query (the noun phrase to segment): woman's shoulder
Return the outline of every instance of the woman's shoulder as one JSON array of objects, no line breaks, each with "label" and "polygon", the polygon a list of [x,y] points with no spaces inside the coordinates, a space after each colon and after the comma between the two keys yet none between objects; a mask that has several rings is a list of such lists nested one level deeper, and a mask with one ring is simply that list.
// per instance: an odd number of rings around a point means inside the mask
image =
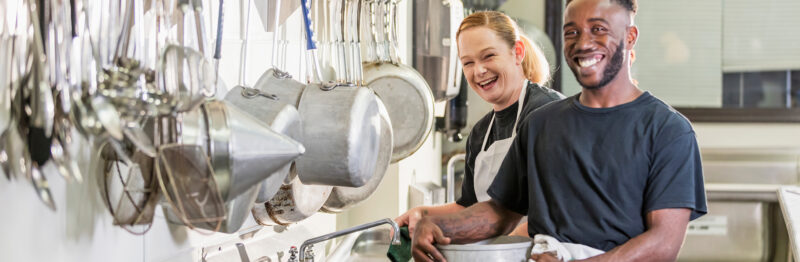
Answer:
[{"label": "woman's shoulder", "polygon": [[534,83],[530,83],[528,87],[526,98],[524,111],[530,112],[551,102],[563,100],[565,96],[559,92],[550,88],[546,87]]}]

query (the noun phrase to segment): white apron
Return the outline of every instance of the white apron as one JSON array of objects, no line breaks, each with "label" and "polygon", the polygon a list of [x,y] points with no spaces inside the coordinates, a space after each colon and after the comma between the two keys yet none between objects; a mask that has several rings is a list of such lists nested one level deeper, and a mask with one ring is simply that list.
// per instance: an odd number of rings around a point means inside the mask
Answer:
[{"label": "white apron", "polygon": [[487,192],[495,177],[516,135],[516,129],[524,104],[528,84],[526,80],[518,98],[518,109],[516,119],[512,131],[512,135],[508,138],[495,141],[489,148],[484,151],[495,119],[494,113],[487,129],[486,134],[475,161],[475,169],[473,173],[474,188],[478,203],[491,199]]}]

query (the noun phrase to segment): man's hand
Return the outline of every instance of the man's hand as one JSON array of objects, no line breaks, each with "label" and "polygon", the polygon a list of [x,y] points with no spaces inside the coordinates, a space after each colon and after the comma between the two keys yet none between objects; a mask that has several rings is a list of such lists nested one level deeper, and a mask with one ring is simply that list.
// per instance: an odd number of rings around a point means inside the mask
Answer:
[{"label": "man's hand", "polygon": [[437,250],[434,244],[441,244],[445,245],[450,243],[450,238],[445,237],[440,228],[434,223],[428,219],[423,218],[416,222],[415,232],[412,236],[412,254],[415,261],[421,262],[446,261],[442,254]]},{"label": "man's hand", "polygon": [[535,262],[562,262],[555,257],[547,253],[543,253],[545,254],[534,254],[529,258]]},{"label": "man's hand", "polygon": [[394,219],[397,224],[401,227],[407,225],[409,229],[409,233],[411,238],[413,239],[416,226],[418,222],[423,216],[426,212],[423,207],[417,207],[409,210],[405,213],[398,217]]}]

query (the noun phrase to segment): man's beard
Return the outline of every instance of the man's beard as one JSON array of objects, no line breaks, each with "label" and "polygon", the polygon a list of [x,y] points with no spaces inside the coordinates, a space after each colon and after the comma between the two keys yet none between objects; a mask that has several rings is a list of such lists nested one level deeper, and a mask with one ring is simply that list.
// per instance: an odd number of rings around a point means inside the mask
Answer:
[{"label": "man's beard", "polygon": [[601,88],[605,86],[613,80],[617,75],[621,69],[623,64],[623,51],[625,48],[623,39],[618,46],[616,51],[609,62],[609,63],[603,72],[603,76],[600,82],[596,85],[588,85],[582,82],[578,76],[578,71],[573,68],[572,71],[580,85],[585,89],[594,90]]}]

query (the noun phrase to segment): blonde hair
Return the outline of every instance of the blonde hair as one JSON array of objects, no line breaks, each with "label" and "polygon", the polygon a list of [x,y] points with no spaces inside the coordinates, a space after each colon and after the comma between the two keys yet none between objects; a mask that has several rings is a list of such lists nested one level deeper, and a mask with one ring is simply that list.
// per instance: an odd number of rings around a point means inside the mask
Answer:
[{"label": "blonde hair", "polygon": [[522,62],[522,66],[524,75],[530,82],[542,85],[549,81],[550,73],[549,65],[541,49],[536,45],[534,45],[530,39],[520,32],[519,28],[516,23],[509,17],[501,12],[493,11],[480,11],[472,14],[466,17],[461,23],[456,34],[456,40],[462,31],[469,29],[484,26],[495,32],[502,39],[512,48],[518,39],[523,43],[525,50],[525,54]]}]

